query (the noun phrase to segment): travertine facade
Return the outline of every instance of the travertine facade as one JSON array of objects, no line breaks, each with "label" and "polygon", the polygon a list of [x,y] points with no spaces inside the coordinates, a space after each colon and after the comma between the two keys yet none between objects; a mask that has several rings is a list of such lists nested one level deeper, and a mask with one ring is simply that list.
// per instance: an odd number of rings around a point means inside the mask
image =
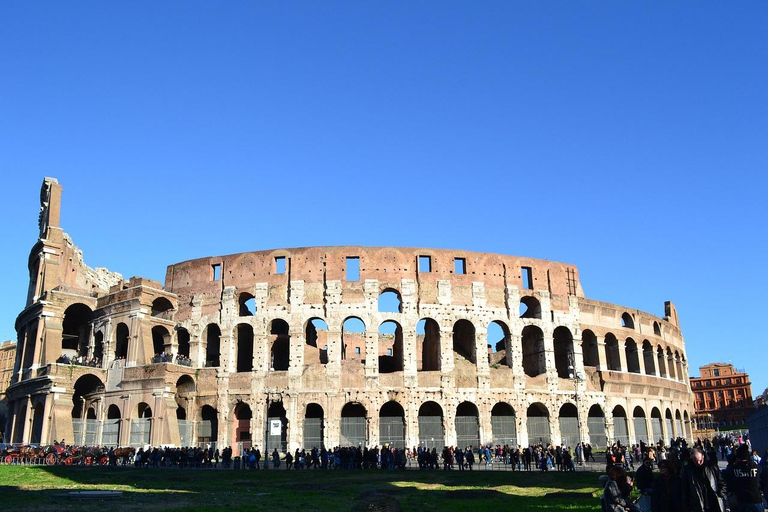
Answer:
[{"label": "travertine facade", "polygon": [[[430,446],[550,441],[572,446],[579,438],[597,444],[689,436],[693,406],[683,339],[674,305],[666,302],[664,318],[585,297],[574,265],[526,258],[453,250],[353,247],[319,247],[262,251],[187,261],[168,266],[165,285],[142,278],[125,279],[103,269],[90,269],[59,225],[61,186],[53,179],[45,179],[41,198],[40,237],[29,258],[30,286],[28,302],[16,323],[19,346],[6,433],[15,441],[49,442],[56,439],[109,444],[233,444],[240,442],[288,448],[346,444]],[[101,359],[98,369],[55,362],[62,354]],[[157,354],[165,354],[175,362],[158,362]],[[180,355],[189,358],[189,366],[177,363]]]}]

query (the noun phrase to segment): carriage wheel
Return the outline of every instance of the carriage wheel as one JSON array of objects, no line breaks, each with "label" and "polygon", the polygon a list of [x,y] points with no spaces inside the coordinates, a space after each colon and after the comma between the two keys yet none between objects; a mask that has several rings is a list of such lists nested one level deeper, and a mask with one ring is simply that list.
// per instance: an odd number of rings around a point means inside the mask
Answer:
[{"label": "carriage wheel", "polygon": [[11,464],[13,459],[11,455],[8,455],[5,459],[6,464]]},{"label": "carriage wheel", "polygon": [[65,465],[70,466],[72,465],[73,461],[72,457],[68,457],[63,461]]},{"label": "carriage wheel", "polygon": [[48,453],[45,457],[45,463],[50,466],[55,465],[56,461],[56,457],[54,453]]},{"label": "carriage wheel", "polygon": [[99,462],[101,466],[105,466],[108,465],[109,462],[109,458],[106,456],[102,456]]}]

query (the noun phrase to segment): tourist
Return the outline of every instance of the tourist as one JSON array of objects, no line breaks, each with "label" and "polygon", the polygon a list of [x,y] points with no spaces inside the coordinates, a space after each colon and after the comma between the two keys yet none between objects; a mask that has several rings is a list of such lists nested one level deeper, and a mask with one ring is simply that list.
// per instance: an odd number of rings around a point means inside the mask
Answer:
[{"label": "tourist", "polygon": [[675,466],[671,461],[667,460],[659,462],[659,475],[653,482],[651,497],[651,512],[678,512],[683,510],[682,505],[682,483]]},{"label": "tourist", "polygon": [[764,489],[761,468],[750,455],[749,445],[743,444],[736,451],[736,460],[727,468],[725,477],[728,485],[728,490],[734,497],[736,506],[734,511],[741,512],[763,512],[763,493]]},{"label": "tourist", "polygon": [[691,461],[684,467],[682,475],[682,491],[683,510],[687,512],[725,512],[724,498],[725,487],[722,475],[717,467],[706,463],[703,449],[696,447],[691,450]]},{"label": "tourist", "polygon": [[635,512],[643,512],[629,501],[633,485],[632,479],[627,474],[625,469],[619,465],[613,465],[608,472],[608,481],[605,487],[603,496],[606,510],[610,512],[624,512],[628,511]]}]

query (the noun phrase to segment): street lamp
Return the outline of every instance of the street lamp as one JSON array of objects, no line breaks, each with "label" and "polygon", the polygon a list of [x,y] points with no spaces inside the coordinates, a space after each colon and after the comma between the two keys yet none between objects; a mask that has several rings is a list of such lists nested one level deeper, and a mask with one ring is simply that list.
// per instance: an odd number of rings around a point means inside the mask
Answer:
[{"label": "street lamp", "polygon": [[582,439],[581,430],[581,424],[579,410],[579,401],[578,384],[585,380],[584,375],[575,371],[574,363],[573,352],[568,352],[568,378],[574,383],[574,398],[576,403],[577,415],[577,433],[578,437],[577,442],[577,448],[579,448],[579,454],[577,454],[577,461],[581,466],[583,458],[583,446],[581,443]]}]

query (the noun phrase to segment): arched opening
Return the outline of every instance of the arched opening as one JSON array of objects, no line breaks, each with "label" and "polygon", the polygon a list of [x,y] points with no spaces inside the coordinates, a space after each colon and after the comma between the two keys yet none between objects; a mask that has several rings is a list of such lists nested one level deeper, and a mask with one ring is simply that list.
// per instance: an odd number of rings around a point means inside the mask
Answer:
[{"label": "arched opening", "polygon": [[340,437],[342,446],[364,448],[367,444],[366,409],[361,403],[350,402],[343,407],[341,414]]},{"label": "arched opening", "polygon": [[107,418],[104,422],[102,428],[102,436],[101,445],[107,447],[115,447],[119,446],[120,442],[121,411],[117,405],[111,404],[107,410]]},{"label": "arched opening", "polygon": [[536,444],[540,443],[546,446],[550,441],[550,435],[549,414],[547,408],[542,403],[538,402],[530,405],[527,410],[527,420],[528,438],[529,444]]},{"label": "arched opening", "polygon": [[627,371],[633,373],[640,373],[640,369],[639,356],[637,345],[635,341],[631,338],[627,338],[625,344],[625,355],[627,363]]},{"label": "arched opening", "polygon": [[500,402],[495,404],[491,411],[491,425],[493,437],[493,444],[502,446],[507,445],[511,447],[517,447],[516,421],[515,412],[511,405],[504,402]]},{"label": "arched opening", "polygon": [[245,292],[239,294],[238,299],[238,315],[241,317],[245,317],[254,316],[257,310],[254,296],[252,294]]},{"label": "arched opening", "polygon": [[520,299],[519,312],[519,317],[526,319],[541,319],[542,315],[540,302],[535,298],[531,296],[525,296]]},{"label": "arched opening", "polygon": [[625,328],[632,329],[634,329],[634,322],[633,317],[628,313],[626,312],[622,314],[621,321],[621,326]]},{"label": "arched opening", "polygon": [[287,452],[287,438],[288,422],[285,409],[281,400],[270,404],[268,410],[268,421],[269,429],[267,449],[267,453],[271,453],[276,449],[280,452]]},{"label": "arched opening", "polygon": [[399,292],[393,289],[387,289],[380,294],[378,301],[378,312],[401,313],[402,311],[402,301]]},{"label": "arched opening", "polygon": [[127,357],[129,338],[129,330],[126,324],[122,323],[118,323],[115,330],[115,338],[116,342],[115,347],[115,359],[120,359],[125,360]]},{"label": "arched opening", "polygon": [[160,317],[166,319],[170,319],[170,314],[173,310],[173,306],[171,302],[167,298],[163,297],[157,297],[153,302],[151,308],[151,317]]},{"label": "arched opening", "polygon": [[621,366],[618,342],[617,338],[611,333],[605,335],[605,343],[606,359],[608,367],[608,370],[615,371],[621,371]]},{"label": "arched opening", "polygon": [[634,409],[633,414],[633,421],[635,433],[635,442],[638,443],[642,442],[649,443],[650,440],[648,435],[647,426],[646,415],[643,409],[639,406]]},{"label": "arched opening", "polygon": [[582,345],[583,365],[586,367],[595,367],[599,366],[599,356],[597,339],[594,333],[590,330],[584,330],[582,334]]},{"label": "arched opening", "polygon": [[461,359],[465,359],[474,364],[476,363],[475,334],[475,330],[474,326],[470,321],[462,319],[457,321],[454,325],[453,330],[453,347],[454,357]]},{"label": "arched opening", "polygon": [[[71,412],[75,437],[75,443],[80,445],[84,444],[84,435],[86,431],[86,412],[94,403],[100,399],[105,390],[104,384],[99,378],[92,374],[85,374],[76,380],[72,399],[73,405]],[[99,427],[96,423],[95,425],[89,425],[91,429]]]},{"label": "arched opening", "polygon": [[560,408],[559,415],[559,423],[561,435],[561,446],[566,447],[575,447],[580,441],[579,436],[580,436],[577,410],[575,405],[570,403],[566,403]]},{"label": "arched opening", "polygon": [[313,403],[309,403],[306,408],[304,423],[304,442],[303,446],[308,449],[315,448],[320,449],[324,447],[324,410],[319,404]]},{"label": "arched opening", "polygon": [[665,424],[666,432],[665,432],[667,440],[671,440],[674,436],[673,425],[673,419],[671,410],[667,408],[665,412]]},{"label": "arched opening", "polygon": [[430,318],[426,318],[420,320],[417,324],[416,330],[417,338],[417,343],[422,349],[416,352],[421,356],[419,371],[440,371],[441,365],[440,332],[439,326],[436,321]]},{"label": "arched opening", "polygon": [[103,356],[104,335],[103,331],[97,331],[94,335],[94,351],[93,356],[99,366],[100,366]]},{"label": "arched opening", "polygon": [[177,330],[178,350],[178,355],[183,356],[186,358],[189,358],[190,348],[190,335],[187,329],[179,327]]},{"label": "arched opening", "polygon": [[234,409],[234,432],[233,445],[240,444],[236,453],[240,453],[245,448],[251,448],[251,442],[252,438],[251,433],[251,426],[252,412],[250,406],[243,402],[238,402]]},{"label": "arched opening", "polygon": [[553,335],[555,362],[558,377],[566,379],[573,377],[575,370],[573,366],[573,338],[569,329],[565,327],[561,326],[555,329]]},{"label": "arched opening", "polygon": [[147,404],[142,402],[137,405],[138,418],[148,419],[152,417],[152,412],[151,407]]},{"label": "arched opening", "polygon": [[458,405],[456,412],[455,424],[457,437],[457,446],[460,448],[471,447],[476,448],[480,446],[479,419],[479,414],[476,405],[470,402],[465,401]]},{"label": "arched opening", "polygon": [[418,414],[419,436],[419,445],[427,449],[434,449],[441,450],[444,446],[443,411],[440,405],[432,401],[428,401],[421,405]]},{"label": "arched opening", "polygon": [[643,358],[645,367],[645,371],[646,375],[656,375],[655,360],[653,348],[648,340],[644,340],[642,347],[643,347]]},{"label": "arched opening", "polygon": [[683,367],[681,361],[680,355],[678,351],[674,351],[674,359],[675,363],[676,373],[677,380],[683,382],[684,380]]},{"label": "arched opening", "polygon": [[379,355],[379,373],[389,373],[403,371],[404,358],[403,353],[403,332],[401,327],[397,322],[391,321],[384,321],[379,328],[379,341],[378,345]]},{"label": "arched opening", "polygon": [[194,403],[196,386],[193,378],[189,375],[183,375],[176,381],[176,401],[178,405],[177,410],[176,408],[181,447],[194,446],[194,422],[187,418],[187,412]]},{"label": "arched opening", "polygon": [[684,426],[684,431],[683,436],[688,439],[691,439],[692,436],[691,431],[691,421],[688,413],[686,410],[683,414]]},{"label": "arched opening", "polygon": [[[176,415],[177,421],[182,421],[186,420],[187,416],[185,408],[181,406],[178,406],[176,410]],[[188,446],[188,443],[181,442],[181,446]],[[180,426],[180,431],[181,429],[181,424]]]},{"label": "arched opening", "polygon": [[196,388],[194,380],[190,375],[183,375],[179,377],[176,383],[176,395],[177,399],[181,398],[190,400],[194,399],[195,392]]},{"label": "arched opening", "polygon": [[318,363],[323,364],[328,364],[328,327],[326,322],[319,318],[312,318],[307,322],[305,330],[305,338],[306,342],[305,349],[305,364],[314,364]]},{"label": "arched opening", "polygon": [[652,442],[663,442],[664,436],[662,429],[662,421],[661,414],[658,408],[654,407],[651,411],[651,418]]},{"label": "arched opening", "polygon": [[614,428],[614,441],[624,446],[629,446],[628,421],[627,415],[622,406],[616,406],[612,412]]},{"label": "arched opening", "polygon": [[546,372],[546,361],[544,345],[544,338],[542,330],[536,326],[525,326],[522,331],[521,339],[523,358],[523,365],[524,373],[530,377],[535,377]]},{"label": "arched opening", "polygon": [[151,439],[152,411],[150,407],[147,403],[142,402],[137,405],[137,416],[130,421],[130,445],[136,447],[142,447],[149,444]]},{"label": "arched opening", "polygon": [[676,372],[675,371],[674,358],[671,349],[667,348],[666,352],[667,354],[667,368],[668,374],[671,379],[677,380]]},{"label": "arched opening", "polygon": [[290,363],[290,339],[288,323],[284,320],[280,319],[275,319],[271,322],[270,333],[272,337],[271,350],[271,362],[270,369],[276,371],[288,371]]},{"label": "arched opening", "polygon": [[667,373],[665,361],[664,352],[660,344],[657,348],[657,359],[659,375],[662,377],[667,377]]},{"label": "arched opening", "polygon": [[215,324],[210,324],[205,328],[206,348],[206,362],[205,366],[210,367],[220,367],[220,340],[221,332],[219,326]]},{"label": "arched opening", "polygon": [[236,328],[236,372],[251,372],[253,369],[253,355],[254,335],[252,326],[248,324],[239,324]]},{"label": "arched opening", "polygon": [[653,329],[654,335],[659,336],[661,336],[661,330],[660,326],[658,322],[654,321],[653,325]]},{"label": "arched opening", "polygon": [[608,445],[608,441],[606,431],[605,415],[601,407],[597,403],[589,409],[587,421],[588,431],[591,445],[598,448],[606,447]]},{"label": "arched opening", "polygon": [[506,324],[500,321],[493,321],[488,324],[486,335],[486,342],[490,364],[498,364],[507,365],[507,351],[509,347],[510,336],[510,332]]},{"label": "arched opening", "polygon": [[[164,354],[171,354],[171,337],[169,332],[164,326],[154,326],[151,331],[152,335],[154,356],[156,358],[163,358]],[[162,361],[157,361],[153,360],[153,362],[160,362]]]},{"label": "arched opening", "polygon": [[361,319],[354,317],[349,317],[343,322],[342,329],[342,352],[341,356],[342,360],[350,359],[360,361],[366,358],[365,347],[365,325]]},{"label": "arched opening", "polygon": [[198,445],[205,445],[216,442],[218,435],[218,417],[216,409],[209,405],[206,405],[201,408],[201,412],[200,416],[201,420],[198,426]]},{"label": "arched opening", "polygon": [[90,323],[92,319],[92,310],[84,304],[77,303],[69,306],[65,311],[62,326],[62,353],[71,359],[78,356],[88,357],[88,344],[90,332]]},{"label": "arched opening", "polygon": [[403,407],[398,403],[394,401],[389,401],[382,406],[379,416],[379,444],[383,446],[388,446],[403,449],[405,448],[405,418]]},{"label": "arched opening", "polygon": [[30,439],[30,443],[35,444],[40,444],[42,440],[42,430],[44,415],[44,403],[39,403],[34,406],[32,413],[33,419],[31,435]]}]

